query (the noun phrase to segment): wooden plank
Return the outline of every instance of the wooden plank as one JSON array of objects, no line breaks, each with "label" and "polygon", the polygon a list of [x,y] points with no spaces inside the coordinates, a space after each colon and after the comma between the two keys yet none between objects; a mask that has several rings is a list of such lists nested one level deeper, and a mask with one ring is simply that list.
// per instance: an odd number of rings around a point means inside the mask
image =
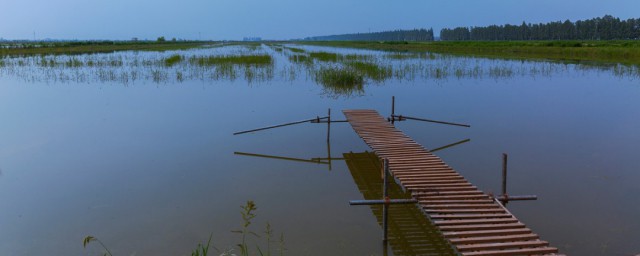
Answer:
[{"label": "wooden plank", "polygon": [[424,201],[437,200],[442,200],[463,199],[492,199],[488,196],[483,194],[472,194],[470,195],[421,195],[417,196],[420,202]]},{"label": "wooden plank", "polygon": [[496,204],[476,204],[466,203],[464,204],[430,204],[425,206],[429,208],[430,209],[478,209],[493,208],[497,208],[502,209],[502,207]]},{"label": "wooden plank", "polygon": [[506,210],[502,208],[488,209],[434,209],[426,208],[425,206],[424,211],[431,214],[443,214],[450,213],[454,214],[467,213],[506,213]]},{"label": "wooden plank", "polygon": [[557,253],[559,249],[552,247],[544,247],[542,248],[519,249],[507,250],[494,250],[474,252],[462,253],[462,255],[467,256],[481,256],[488,255],[497,256],[520,255],[525,255],[546,254]]},{"label": "wooden plank", "polygon": [[505,224],[489,224],[467,225],[459,225],[439,226],[440,231],[466,231],[489,230],[499,230],[508,229],[525,228],[525,225],[521,223],[509,223]]},{"label": "wooden plank", "polygon": [[413,193],[414,197],[424,197],[435,196],[456,195],[482,195],[488,198],[490,198],[488,196],[484,195],[481,191],[475,190],[471,191],[454,191],[434,192],[428,192],[416,191]]},{"label": "wooden plank", "polygon": [[436,214],[430,215],[431,220],[432,219],[479,219],[500,218],[508,218],[513,217],[512,215],[507,213],[502,213],[504,214],[441,214],[443,215]]},{"label": "wooden plank", "polygon": [[446,225],[457,225],[478,224],[503,223],[513,223],[518,222],[518,220],[512,217],[510,218],[498,218],[484,219],[462,220],[449,220],[433,221],[434,224],[437,225],[441,226]]},{"label": "wooden plank", "polygon": [[514,235],[492,236],[473,237],[467,238],[453,238],[449,240],[452,244],[457,245],[473,244],[482,243],[503,242],[518,241],[522,241],[535,240],[539,238],[536,234],[531,233],[529,234]]},{"label": "wooden plank", "polygon": [[473,199],[469,200],[430,200],[420,201],[420,203],[424,205],[441,204],[459,204],[470,203],[477,204],[481,203],[486,204],[491,204],[496,203],[492,200],[488,199],[482,199],[478,200],[476,199]]},{"label": "wooden plank", "polygon": [[486,236],[507,235],[526,234],[532,233],[530,229],[526,228],[519,228],[517,229],[505,229],[491,230],[469,231],[461,231],[443,232],[443,236],[446,238],[475,237]]},{"label": "wooden plank", "polygon": [[516,248],[520,248],[541,247],[545,247],[550,244],[546,241],[542,241],[538,240],[536,241],[528,241],[510,242],[496,243],[498,242],[490,243],[479,244],[467,245],[461,245],[457,246],[458,251],[467,251],[490,250],[503,249]]}]

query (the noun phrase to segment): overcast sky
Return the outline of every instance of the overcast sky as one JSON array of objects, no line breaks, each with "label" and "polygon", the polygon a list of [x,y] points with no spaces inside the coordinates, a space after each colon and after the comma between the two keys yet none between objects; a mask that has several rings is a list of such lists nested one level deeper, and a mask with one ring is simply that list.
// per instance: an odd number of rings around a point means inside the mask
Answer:
[{"label": "overcast sky", "polygon": [[565,20],[587,19],[608,14],[624,19],[631,18],[640,18],[640,0],[423,0],[222,0],[0,0],[0,37],[7,39],[34,39],[52,38],[59,39],[129,39],[133,37],[154,39],[160,36],[190,39],[240,39],[251,36],[267,39],[288,39],[312,36],[400,29],[433,28],[437,37],[442,27],[479,26],[494,24],[519,24],[523,21],[534,23]]}]

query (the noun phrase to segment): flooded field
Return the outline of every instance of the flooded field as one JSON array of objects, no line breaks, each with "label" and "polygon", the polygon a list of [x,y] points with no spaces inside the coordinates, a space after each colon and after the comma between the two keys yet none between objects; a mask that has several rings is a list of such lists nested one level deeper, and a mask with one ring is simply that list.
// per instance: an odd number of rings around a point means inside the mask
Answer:
[{"label": "flooded field", "polygon": [[[640,193],[640,132],[640,67],[612,64],[542,62],[461,57],[429,53],[387,52],[294,45],[253,45],[209,46],[179,51],[9,57],[0,58],[0,221],[0,255],[98,255],[103,250],[97,243],[83,248],[82,239],[89,234],[99,238],[114,255],[186,255],[211,236],[217,250],[238,253],[242,235],[230,231],[243,229],[241,206],[251,199],[258,205],[250,229],[261,236],[248,239],[252,253],[269,248],[275,256],[281,248],[285,255],[439,255],[452,253],[414,207],[400,206],[392,211],[390,247],[381,246],[380,207],[349,206],[348,200],[380,197],[381,181],[376,179],[369,149],[347,123],[333,123],[327,143],[327,125],[310,123],[233,136],[233,132],[322,116],[331,108],[333,119],[343,119],[341,109],[376,109],[384,116],[391,114],[391,97],[396,96],[396,113],[472,125],[466,128],[410,121],[395,123],[397,127],[430,150],[461,141],[465,143],[434,152],[482,190],[499,194],[501,181],[501,153],[509,153],[509,194],[537,194],[538,201],[510,202],[508,208],[524,223],[561,252],[572,255],[634,255],[640,253],[640,200],[635,196]],[[399,187],[392,187],[392,196],[408,197]],[[265,235],[267,223],[274,231]]]}]

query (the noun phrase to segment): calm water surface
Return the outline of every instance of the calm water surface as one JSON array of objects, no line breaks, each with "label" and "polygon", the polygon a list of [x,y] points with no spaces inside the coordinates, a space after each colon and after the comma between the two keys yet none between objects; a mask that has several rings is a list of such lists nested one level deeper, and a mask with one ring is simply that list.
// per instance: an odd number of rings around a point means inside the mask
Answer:
[{"label": "calm water surface", "polygon": [[[264,45],[259,47],[229,46],[173,52],[124,52],[105,54],[47,57],[3,58],[0,65],[0,255],[96,255],[102,251],[96,243],[82,248],[82,238],[87,235],[97,236],[116,255],[186,255],[212,233],[212,244],[220,250],[235,249],[241,235],[230,232],[241,228],[240,206],[252,199],[259,208],[250,228],[263,236],[250,242],[266,249],[263,231],[268,221],[278,237],[283,233],[287,255],[386,255],[438,254],[446,252],[438,238],[404,242],[402,226],[392,227],[391,249],[383,251],[378,208],[348,206],[348,200],[378,197],[380,182],[370,178],[372,167],[360,158],[368,148],[346,123],[334,123],[331,128],[330,146],[326,140],[326,125],[306,124],[235,136],[236,131],[322,116],[331,108],[334,119],[343,119],[341,109],[368,108],[389,116],[391,96],[396,95],[396,113],[473,125],[470,129],[407,121],[395,125],[427,148],[436,148],[468,138],[470,142],[435,152],[483,191],[499,193],[501,153],[509,153],[509,194],[538,194],[539,201],[512,202],[507,207],[535,232],[568,255],[634,255],[640,253],[640,198],[640,132],[640,77],[637,67],[478,59],[425,54],[394,53],[291,45],[305,51]],[[271,63],[263,64],[198,65],[197,58],[222,55],[270,55]],[[339,86],[321,79],[319,70],[351,70],[364,76],[359,86]],[[353,160],[315,163],[241,155],[237,152],[303,159],[346,157]],[[336,59],[313,58],[311,52],[337,53]],[[368,63],[379,75],[373,75],[351,63]],[[174,65],[163,61],[176,53],[184,60]],[[429,223],[421,223],[421,233],[430,234]]]}]

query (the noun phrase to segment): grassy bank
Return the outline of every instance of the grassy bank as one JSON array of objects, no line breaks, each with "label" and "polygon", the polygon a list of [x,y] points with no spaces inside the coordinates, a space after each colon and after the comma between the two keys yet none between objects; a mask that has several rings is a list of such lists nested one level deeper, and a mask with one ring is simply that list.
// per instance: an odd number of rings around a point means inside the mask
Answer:
[{"label": "grassy bank", "polygon": [[298,42],[302,44],[379,50],[398,51],[425,51],[450,54],[515,59],[544,59],[568,61],[591,61],[630,64],[640,64],[640,40],[628,40],[624,41],[500,41],[496,42],[490,41],[468,41],[452,42],[448,41],[430,42],[374,42],[350,41],[304,42]]},{"label": "grassy bank", "polygon": [[98,42],[71,42],[49,43],[8,43],[0,44],[0,56],[15,56],[38,55],[74,54],[101,53],[119,51],[138,50],[140,51],[145,50],[154,51],[173,50],[186,49],[213,44],[212,42],[124,42],[102,41]]}]

